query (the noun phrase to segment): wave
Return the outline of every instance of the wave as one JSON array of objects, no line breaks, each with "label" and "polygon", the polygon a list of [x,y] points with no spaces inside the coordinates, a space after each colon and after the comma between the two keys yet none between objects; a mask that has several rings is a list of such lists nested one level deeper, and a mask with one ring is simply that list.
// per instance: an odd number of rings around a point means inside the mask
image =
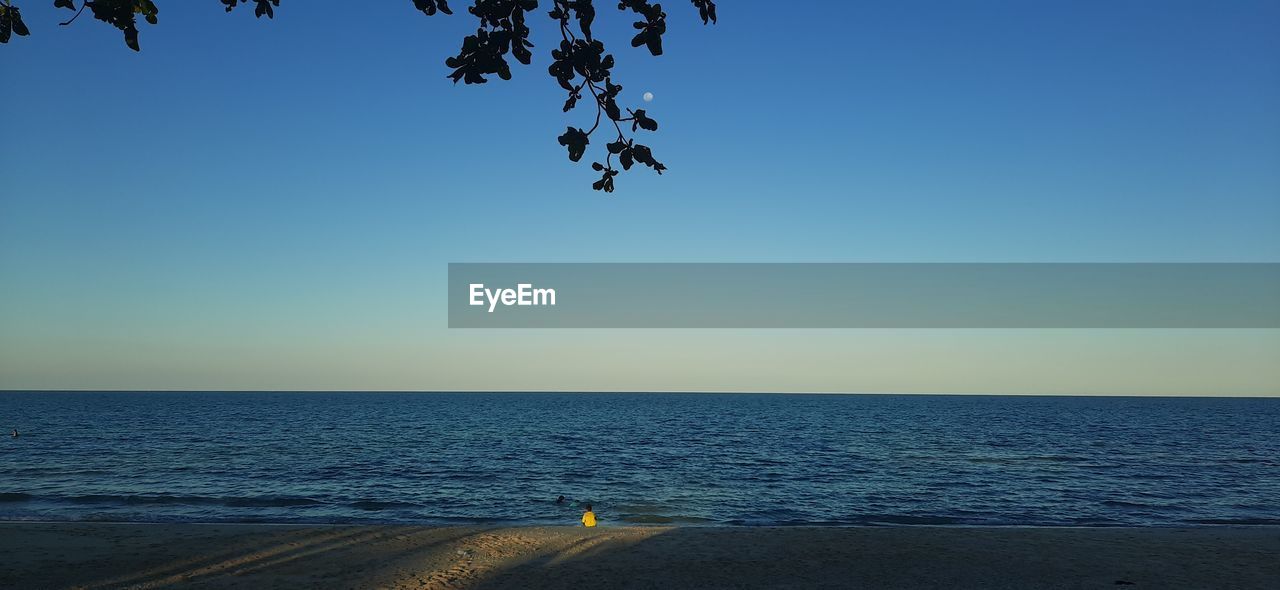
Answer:
[{"label": "wave", "polygon": [[633,524],[709,524],[717,522],[712,519],[688,516],[651,514],[624,514],[616,518],[620,521]]},{"label": "wave", "polygon": [[861,519],[859,524],[888,525],[949,525],[968,524],[967,520],[959,518],[933,515],[922,515],[918,516],[908,515],[884,515],[882,516],[866,517]]},{"label": "wave", "polygon": [[1027,455],[1023,456],[985,456],[967,457],[966,460],[972,463],[985,463],[1002,464],[1026,462],[1065,463],[1073,463],[1086,462],[1092,460],[1086,457],[1071,455]]},{"label": "wave", "polygon": [[125,495],[92,494],[48,499],[54,501],[63,501],[75,504],[158,505],[208,505],[232,507],[290,507],[320,505],[325,503],[311,498],[270,496],[256,497],[222,497],[188,496],[163,494],[149,495]]},{"label": "wave", "polygon": [[309,498],[279,497],[249,497],[245,498],[230,498],[225,501],[226,506],[239,507],[291,507],[321,505],[325,503],[323,502]]},{"label": "wave", "polygon": [[363,500],[350,503],[349,506],[361,510],[372,511],[398,509],[422,508],[422,505],[410,502],[383,501],[367,500]]},{"label": "wave", "polygon": [[1232,519],[1228,518],[1226,519],[1194,519],[1183,521],[1191,524],[1214,525],[1280,525],[1280,518],[1244,518]]},{"label": "wave", "polygon": [[24,502],[33,498],[30,494],[22,493],[0,493],[0,502]]},{"label": "wave", "polygon": [[1158,509],[1182,509],[1183,507],[1177,504],[1144,502],[1131,500],[1103,500],[1100,505],[1121,508]]}]

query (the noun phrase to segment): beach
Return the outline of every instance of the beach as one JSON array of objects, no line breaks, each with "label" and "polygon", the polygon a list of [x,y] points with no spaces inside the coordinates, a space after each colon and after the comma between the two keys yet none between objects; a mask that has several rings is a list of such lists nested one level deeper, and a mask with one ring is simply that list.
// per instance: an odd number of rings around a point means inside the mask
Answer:
[{"label": "beach", "polygon": [[1116,528],[994,527],[468,527],[203,524],[71,523],[0,523],[0,587],[13,588],[460,588],[1073,588],[1273,588],[1280,579],[1280,527]]}]

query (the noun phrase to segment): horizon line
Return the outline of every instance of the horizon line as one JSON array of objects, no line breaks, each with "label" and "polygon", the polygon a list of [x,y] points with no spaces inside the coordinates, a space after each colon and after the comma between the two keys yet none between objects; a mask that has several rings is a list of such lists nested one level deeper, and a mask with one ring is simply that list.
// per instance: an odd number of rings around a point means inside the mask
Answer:
[{"label": "horizon line", "polygon": [[1186,395],[1161,393],[1143,394],[1073,393],[992,393],[970,392],[861,392],[793,391],[728,391],[706,390],[581,390],[519,389],[413,390],[409,389],[367,390],[335,389],[0,389],[0,394],[13,393],[246,393],[288,393],[292,394],[333,393],[460,394],[603,394],[607,395],[622,394],[739,395],[782,395],[915,396],[1062,397],[1158,398],[1250,399],[1280,399],[1280,394],[1248,394],[1216,395],[1190,394]]}]

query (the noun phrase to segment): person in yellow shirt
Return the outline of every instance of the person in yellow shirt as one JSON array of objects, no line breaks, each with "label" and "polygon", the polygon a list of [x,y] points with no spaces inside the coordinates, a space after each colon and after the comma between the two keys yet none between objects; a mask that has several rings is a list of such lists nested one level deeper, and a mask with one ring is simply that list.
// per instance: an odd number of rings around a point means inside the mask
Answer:
[{"label": "person in yellow shirt", "polygon": [[596,518],[590,503],[585,506],[586,510],[582,517],[582,522],[585,527],[596,527]]}]

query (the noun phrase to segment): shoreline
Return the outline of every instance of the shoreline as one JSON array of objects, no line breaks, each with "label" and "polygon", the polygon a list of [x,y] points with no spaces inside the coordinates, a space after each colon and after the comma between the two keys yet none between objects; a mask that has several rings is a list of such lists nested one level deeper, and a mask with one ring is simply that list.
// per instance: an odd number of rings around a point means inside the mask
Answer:
[{"label": "shoreline", "polygon": [[838,588],[1031,588],[1134,587],[1265,588],[1280,577],[1280,527],[1270,525],[1171,527],[784,526],[635,526],[586,528],[567,526],[458,526],[226,523],[204,524],[0,521],[0,587],[77,588],[247,587],[392,588]]},{"label": "shoreline", "polygon": [[[1280,531],[1280,520],[1263,522],[1223,522],[1138,525],[1126,524],[958,524],[908,523],[858,524],[854,523],[762,524],[692,523],[687,522],[673,523],[618,522],[600,520],[600,529],[639,529],[652,528],[675,529],[719,529],[736,530],[773,529],[963,529],[1004,530],[1008,529],[1095,530],[1129,529],[1134,530],[1269,529]],[[384,522],[380,521],[356,522],[189,521],[164,521],[21,519],[0,519],[0,528],[15,525],[47,525],[170,526],[185,526],[208,527],[214,526],[281,527],[403,527],[426,528],[582,528],[579,524],[538,522],[516,523],[501,521],[488,521],[437,523],[428,521]]]}]

